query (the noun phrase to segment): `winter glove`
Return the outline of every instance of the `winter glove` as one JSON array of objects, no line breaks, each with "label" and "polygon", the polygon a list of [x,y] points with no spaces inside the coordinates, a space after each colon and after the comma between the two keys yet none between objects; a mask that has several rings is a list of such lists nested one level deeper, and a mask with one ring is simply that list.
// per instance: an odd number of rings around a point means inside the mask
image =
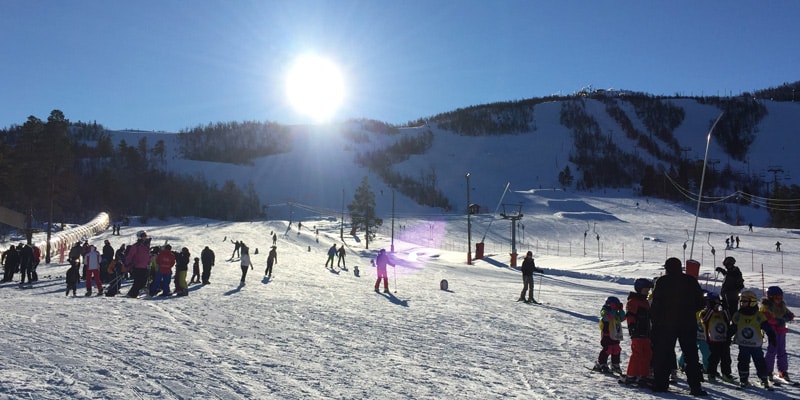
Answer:
[{"label": "winter glove", "polygon": [[783,318],[776,318],[777,322],[776,325],[779,326],[785,326],[786,322],[787,321]]},{"label": "winter glove", "polygon": [[721,267],[717,267],[716,269],[715,267],[715,271],[724,275],[726,274],[726,271],[722,268]]},{"label": "winter glove", "polygon": [[250,268],[251,266],[251,270],[253,270],[253,266],[251,263]]}]

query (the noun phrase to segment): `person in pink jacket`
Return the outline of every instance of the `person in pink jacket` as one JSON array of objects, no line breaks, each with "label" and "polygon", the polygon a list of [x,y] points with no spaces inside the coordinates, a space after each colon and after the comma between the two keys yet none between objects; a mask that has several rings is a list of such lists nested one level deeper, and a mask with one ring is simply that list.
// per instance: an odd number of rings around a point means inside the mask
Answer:
[{"label": "person in pink jacket", "polygon": [[86,287],[87,289],[86,296],[91,296],[92,292],[91,287],[93,280],[98,290],[98,296],[103,294],[103,289],[100,277],[100,255],[94,245],[91,245],[84,257],[84,263],[87,267],[86,278]]},{"label": "person in pink jacket", "polygon": [[150,239],[144,230],[137,232],[137,242],[129,247],[125,260],[125,265],[133,279],[133,283],[129,291],[126,296],[132,298],[137,298],[141,289],[145,287],[147,283],[148,273],[148,269],[150,261]]}]

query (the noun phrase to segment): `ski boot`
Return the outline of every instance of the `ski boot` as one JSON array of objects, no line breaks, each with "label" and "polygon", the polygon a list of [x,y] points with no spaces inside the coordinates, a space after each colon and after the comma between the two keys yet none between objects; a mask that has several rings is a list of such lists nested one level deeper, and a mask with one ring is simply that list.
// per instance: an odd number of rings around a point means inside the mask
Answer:
[{"label": "ski boot", "polygon": [[750,385],[747,377],[740,377],[739,388],[743,389],[749,387]]},{"label": "ski boot", "polygon": [[731,374],[722,374],[721,377],[722,381],[726,382],[727,383],[734,383],[735,379]]},{"label": "ski boot", "polygon": [[760,379],[762,387],[767,390],[771,391],[774,389],[770,386],[770,382],[768,378],[766,377],[765,377],[760,378]]},{"label": "ski boot", "polygon": [[717,377],[715,373],[711,372],[707,374],[707,376],[706,381],[710,383],[716,383],[717,381]]},{"label": "ski boot", "polygon": [[609,372],[610,370],[607,364],[602,364],[598,362],[597,361],[595,365],[592,369],[593,371],[602,372]]},{"label": "ski boot", "polygon": [[87,297],[91,296],[92,292],[90,288],[89,290],[86,291],[85,296]]},{"label": "ski boot", "polygon": [[612,364],[610,369],[611,371],[612,372],[619,375],[622,375],[620,364]]}]

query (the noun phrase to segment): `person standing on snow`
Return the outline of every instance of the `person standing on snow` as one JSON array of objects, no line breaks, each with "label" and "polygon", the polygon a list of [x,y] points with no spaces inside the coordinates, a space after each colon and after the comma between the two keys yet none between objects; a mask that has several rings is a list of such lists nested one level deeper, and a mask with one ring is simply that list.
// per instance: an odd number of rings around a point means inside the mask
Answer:
[{"label": "person standing on snow", "polygon": [[250,270],[254,269],[249,256],[249,248],[243,243],[245,242],[240,242],[240,248],[241,252],[240,259],[240,263],[242,274],[240,282],[240,286],[244,286],[248,268],[248,266]]},{"label": "person standing on snow", "polygon": [[650,305],[647,299],[650,290],[654,285],[648,278],[639,278],[634,281],[634,291],[629,293],[625,306],[625,318],[631,340],[631,352],[626,373],[626,383],[645,383],[649,374],[652,357],[652,347],[650,337],[651,333],[650,322]]},{"label": "person standing on snow", "polygon": [[736,261],[733,257],[728,256],[723,261],[723,265],[725,269],[718,267],[714,270],[724,276],[724,278],[720,290],[720,296],[729,315],[731,316],[738,310],[739,296],[740,291],[744,288],[743,276],[740,269],[735,265]]},{"label": "person standing on snow", "polygon": [[155,279],[153,281],[150,290],[150,296],[154,296],[158,293],[160,287],[160,296],[168,296],[171,294],[170,287],[170,281],[172,277],[172,268],[176,262],[175,254],[171,250],[171,245],[166,244],[157,255],[155,261],[158,268]]},{"label": "person standing on snow", "polygon": [[180,253],[173,252],[175,259],[176,271],[174,279],[175,291],[178,296],[184,296],[188,295],[188,286],[186,280],[186,276],[188,272],[188,265],[191,259],[190,253],[187,247],[183,247]]},{"label": "person standing on snow", "polygon": [[91,287],[93,280],[98,290],[98,296],[103,295],[103,289],[100,278],[100,274],[101,258],[95,246],[91,244],[88,251],[84,257],[84,263],[86,266],[86,296],[90,296],[92,293]]},{"label": "person standing on snow", "polygon": [[[517,301],[523,301],[527,303],[538,303],[534,298],[534,281],[533,276],[534,272],[544,273],[543,271],[535,266],[532,251],[528,251],[522,263],[521,267],[523,282],[523,288],[519,298]],[[527,300],[525,297],[527,291],[528,293]]]},{"label": "person standing on snow", "polygon": [[337,253],[338,256],[337,261],[337,267],[339,267],[343,265],[346,269],[345,255],[345,250],[344,245],[341,245],[338,250]]},{"label": "person standing on snow", "polygon": [[206,285],[210,283],[209,281],[212,267],[215,265],[215,253],[208,246],[204,246],[206,247],[201,251],[201,261],[203,270],[202,273],[202,284]]},{"label": "person standing on snow", "polygon": [[704,308],[704,295],[700,286],[695,278],[683,273],[681,260],[672,256],[665,261],[665,274],[657,279],[653,292],[651,308],[654,378],[652,388],[654,392],[668,392],[670,371],[675,367],[675,345],[677,340],[684,355],[686,367],[685,371],[691,394],[695,396],[704,396],[708,393],[702,389],[701,382],[702,377],[697,346],[697,312]]},{"label": "person standing on snow", "polygon": [[381,279],[383,279],[384,285],[384,293],[389,293],[388,279],[387,268],[386,270],[387,264],[395,267],[395,264],[390,263],[389,258],[385,251],[385,249],[381,249],[378,256],[376,257],[375,264],[377,268],[377,279],[375,283],[374,288],[375,292],[379,292],[379,290]]},{"label": "person standing on snow", "polygon": [[267,266],[265,271],[265,275],[267,278],[271,278],[271,276],[273,265],[277,263],[277,257],[276,246],[273,245],[268,255],[267,262]]},{"label": "person standing on snow", "polygon": [[330,269],[333,269],[334,263],[334,257],[336,256],[337,252],[336,244],[334,243],[329,249],[327,253],[328,258],[325,264],[326,269],[328,267],[328,263],[330,263]]},{"label": "person standing on snow", "polygon": [[145,231],[142,230],[137,232],[137,242],[128,247],[127,254],[125,260],[125,265],[133,279],[133,283],[126,297],[134,298],[138,297],[140,290],[146,287],[149,271],[148,270],[151,258],[150,253],[150,240]]}]

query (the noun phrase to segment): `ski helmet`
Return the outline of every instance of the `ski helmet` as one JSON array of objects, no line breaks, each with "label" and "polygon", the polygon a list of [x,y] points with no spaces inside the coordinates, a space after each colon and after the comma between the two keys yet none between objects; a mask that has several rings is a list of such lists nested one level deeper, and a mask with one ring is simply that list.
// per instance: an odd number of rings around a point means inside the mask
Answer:
[{"label": "ski helmet", "polygon": [[141,230],[137,232],[136,237],[139,239],[143,239],[147,237],[147,235],[145,231],[143,230]]},{"label": "ski helmet", "polygon": [[713,292],[707,291],[704,295],[705,301],[707,306],[709,307],[713,307],[717,305],[721,304],[720,296]]},{"label": "ski helmet", "polygon": [[777,286],[772,286],[767,289],[767,296],[769,297],[778,296],[782,296],[783,292],[781,288]]},{"label": "ski helmet", "polygon": [[727,267],[733,266],[736,262],[735,258],[728,256],[723,260],[723,265]]},{"label": "ski helmet", "polygon": [[634,288],[636,292],[639,292],[641,289],[646,288],[653,288],[654,286],[652,281],[646,278],[639,278],[635,280],[634,284]]},{"label": "ski helmet", "polygon": [[622,303],[617,297],[611,296],[607,298],[605,302],[605,306],[614,309],[621,309]]},{"label": "ski helmet", "polygon": [[758,303],[758,298],[754,292],[748,290],[740,294],[740,299],[739,299],[741,307],[756,307]]}]

